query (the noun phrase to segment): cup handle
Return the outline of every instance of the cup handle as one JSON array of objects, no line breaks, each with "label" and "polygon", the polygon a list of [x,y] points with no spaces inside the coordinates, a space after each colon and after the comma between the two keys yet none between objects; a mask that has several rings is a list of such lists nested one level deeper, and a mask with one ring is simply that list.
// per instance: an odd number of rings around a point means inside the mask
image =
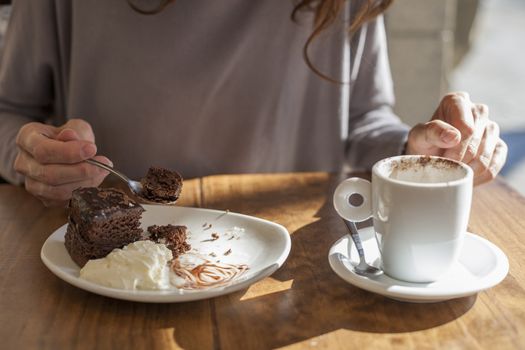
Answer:
[{"label": "cup handle", "polygon": [[[366,220],[372,216],[371,197],[371,182],[361,178],[354,177],[345,180],[338,185],[334,193],[333,200],[334,208],[341,217],[347,220],[355,222],[360,222]],[[361,196],[363,200],[361,204],[357,206],[352,205],[349,200],[352,195],[357,194]]]}]

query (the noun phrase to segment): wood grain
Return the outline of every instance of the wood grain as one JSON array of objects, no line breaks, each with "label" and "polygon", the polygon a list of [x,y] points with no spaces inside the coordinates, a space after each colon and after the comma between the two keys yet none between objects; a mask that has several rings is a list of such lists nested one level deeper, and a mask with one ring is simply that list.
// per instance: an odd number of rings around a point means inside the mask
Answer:
[{"label": "wood grain", "polygon": [[276,221],[287,227],[292,236],[292,251],[285,265],[272,276],[242,291],[210,300],[180,304],[144,304],[121,301],[94,295],[71,286],[52,275],[39,260],[40,248],[49,234],[66,222],[65,210],[45,208],[21,188],[0,184],[0,347],[8,349],[167,348],[210,349],[324,348],[461,349],[495,348],[500,349],[523,349],[525,345],[525,200],[499,180],[475,190],[469,230],[487,238],[503,249],[509,258],[511,272],[500,285],[474,296],[433,304],[414,304],[398,302],[361,290],[346,283],[334,274],[328,264],[327,256],[330,245],[346,233],[344,225],[332,209],[330,197],[340,178],[321,173],[300,174],[215,176],[187,181],[179,204],[229,210]]}]

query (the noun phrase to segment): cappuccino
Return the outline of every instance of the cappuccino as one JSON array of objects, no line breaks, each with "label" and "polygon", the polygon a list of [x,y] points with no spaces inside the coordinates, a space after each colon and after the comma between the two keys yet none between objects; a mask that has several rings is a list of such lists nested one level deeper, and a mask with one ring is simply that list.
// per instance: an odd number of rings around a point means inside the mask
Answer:
[{"label": "cappuccino", "polygon": [[424,156],[420,158],[401,158],[396,161],[379,161],[377,169],[378,173],[383,175],[391,179],[401,181],[419,183],[436,183],[456,181],[462,179],[467,175],[467,171],[456,162],[442,158],[432,158],[428,156]]},{"label": "cappuccino", "polygon": [[[434,282],[446,273],[458,257],[467,228],[471,202],[473,183],[473,173],[469,166],[462,163],[440,157],[407,155],[389,158],[377,162],[372,169],[372,182],[359,178],[350,178],[340,183],[334,194],[334,207],[340,216],[351,221],[363,221],[372,216],[376,239],[381,255],[382,268],[385,273],[396,279],[412,282]],[[348,200],[354,194],[360,194],[364,200],[359,206]]]}]

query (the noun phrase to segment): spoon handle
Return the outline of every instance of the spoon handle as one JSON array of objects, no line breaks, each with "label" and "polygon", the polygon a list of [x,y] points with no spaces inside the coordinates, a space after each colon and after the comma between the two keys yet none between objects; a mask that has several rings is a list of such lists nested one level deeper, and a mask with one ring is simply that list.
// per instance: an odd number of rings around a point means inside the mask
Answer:
[{"label": "spoon handle", "polygon": [[110,166],[93,159],[86,159],[85,162],[97,166],[106,170],[116,175],[126,182],[128,183],[131,181],[127,176],[116,170]]},{"label": "spoon handle", "polygon": [[354,222],[344,219],[343,220],[348,229],[350,233],[350,235],[357,249],[360,260],[363,261],[365,260],[364,250],[363,249],[361,240],[359,236],[358,230]]}]

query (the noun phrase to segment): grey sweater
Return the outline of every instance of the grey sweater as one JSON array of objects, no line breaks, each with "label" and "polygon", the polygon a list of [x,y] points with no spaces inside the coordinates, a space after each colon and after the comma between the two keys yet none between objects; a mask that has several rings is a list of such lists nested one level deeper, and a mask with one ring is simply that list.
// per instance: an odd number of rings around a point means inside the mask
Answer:
[{"label": "grey sweater", "polygon": [[338,22],[315,41],[309,51],[314,65],[326,74],[348,84],[336,84],[323,80],[307,68],[302,56],[302,48],[312,29],[312,13],[300,13],[298,24],[291,21],[290,16],[293,6],[291,0],[179,0],[157,15],[147,16],[134,12],[124,0],[19,0],[14,2],[0,68],[0,175],[14,183],[23,181],[12,169],[16,153],[15,138],[20,126],[32,120],[60,125],[70,118],[83,118],[93,126],[99,153],[110,158],[118,168],[135,178],[141,177],[151,165],[174,169],[189,177],[221,173],[310,171],[339,171],[347,161],[353,167],[368,168],[378,159],[400,153],[409,129],[391,111],[394,100],[382,17],[369,23],[350,39],[344,29],[351,12],[349,6]]}]

